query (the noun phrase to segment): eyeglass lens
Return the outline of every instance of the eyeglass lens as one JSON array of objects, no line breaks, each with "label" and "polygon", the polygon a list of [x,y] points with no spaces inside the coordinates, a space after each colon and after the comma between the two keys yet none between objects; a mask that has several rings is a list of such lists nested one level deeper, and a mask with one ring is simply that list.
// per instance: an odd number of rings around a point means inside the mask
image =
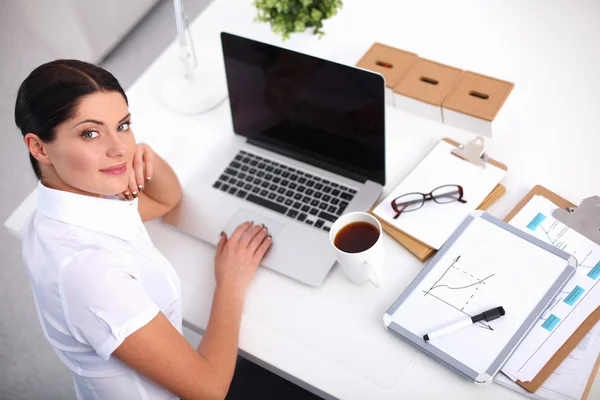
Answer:
[{"label": "eyeglass lens", "polygon": [[422,207],[424,203],[425,199],[424,195],[419,193],[411,193],[403,195],[395,200],[395,204],[399,211],[406,212],[413,211]]},{"label": "eyeglass lens", "polygon": [[460,198],[460,192],[461,194],[460,188],[456,185],[446,185],[437,188],[433,190],[431,194],[434,201],[440,204],[449,203],[456,201]]}]

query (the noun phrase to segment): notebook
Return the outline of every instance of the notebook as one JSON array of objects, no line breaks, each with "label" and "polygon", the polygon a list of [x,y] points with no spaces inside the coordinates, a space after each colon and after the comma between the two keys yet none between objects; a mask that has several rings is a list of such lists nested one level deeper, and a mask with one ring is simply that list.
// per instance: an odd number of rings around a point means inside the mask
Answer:
[{"label": "notebook", "polygon": [[[386,198],[373,210],[374,214],[390,225],[434,249],[439,249],[452,234],[468,214],[476,209],[494,189],[506,174],[506,170],[489,163],[482,167],[466,161],[450,153],[456,147],[445,141],[439,141],[432,150]],[[391,201],[401,195],[413,192],[428,193],[441,185],[460,185],[463,189],[465,203],[455,202],[440,204],[433,201],[426,201],[422,208],[414,211],[402,213],[398,218],[394,219],[396,213],[391,206]]]},{"label": "notebook", "polygon": [[[384,322],[388,329],[422,350],[478,383],[489,383],[532,327],[546,308],[576,270],[576,260],[568,254],[481,211],[477,211],[468,215],[444,245],[384,315]],[[488,323],[478,323],[447,335],[425,342],[424,335],[441,327],[501,305],[506,311],[506,316]]]}]

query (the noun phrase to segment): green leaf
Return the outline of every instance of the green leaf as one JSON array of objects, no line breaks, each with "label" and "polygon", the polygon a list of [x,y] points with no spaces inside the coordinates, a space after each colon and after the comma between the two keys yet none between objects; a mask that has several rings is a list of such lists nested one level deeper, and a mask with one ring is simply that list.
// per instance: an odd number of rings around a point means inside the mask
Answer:
[{"label": "green leaf", "polygon": [[322,12],[315,8],[314,7],[311,11],[311,18],[314,20],[321,20],[322,16],[323,16]]},{"label": "green leaf", "polygon": [[270,23],[272,31],[282,36],[284,40],[288,39],[293,32],[302,32],[311,27],[314,34],[320,37],[324,35],[323,26],[323,20],[330,18],[337,14],[338,9],[342,8],[342,0],[252,0],[252,3],[258,11],[254,21]]}]

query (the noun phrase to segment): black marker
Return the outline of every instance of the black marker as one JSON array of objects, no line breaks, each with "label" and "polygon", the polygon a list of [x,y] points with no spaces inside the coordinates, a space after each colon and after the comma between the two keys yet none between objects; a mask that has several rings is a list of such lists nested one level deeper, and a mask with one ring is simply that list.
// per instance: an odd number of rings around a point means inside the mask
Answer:
[{"label": "black marker", "polygon": [[497,319],[505,315],[505,310],[501,307],[496,307],[494,308],[479,314],[472,317],[467,317],[457,322],[424,335],[423,338],[425,341],[429,341],[431,339],[439,337],[462,328],[484,320],[487,322]]}]

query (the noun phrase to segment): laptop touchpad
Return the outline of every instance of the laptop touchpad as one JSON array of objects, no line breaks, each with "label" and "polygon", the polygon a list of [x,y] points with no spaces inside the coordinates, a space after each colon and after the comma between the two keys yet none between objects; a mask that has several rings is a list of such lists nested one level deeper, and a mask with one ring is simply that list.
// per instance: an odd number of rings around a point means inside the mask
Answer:
[{"label": "laptop touchpad", "polygon": [[239,209],[233,216],[225,226],[223,230],[227,235],[228,239],[231,235],[238,226],[248,221],[254,221],[255,224],[264,224],[268,229],[270,235],[274,238],[284,229],[284,225],[273,220],[256,213],[243,209]]}]

